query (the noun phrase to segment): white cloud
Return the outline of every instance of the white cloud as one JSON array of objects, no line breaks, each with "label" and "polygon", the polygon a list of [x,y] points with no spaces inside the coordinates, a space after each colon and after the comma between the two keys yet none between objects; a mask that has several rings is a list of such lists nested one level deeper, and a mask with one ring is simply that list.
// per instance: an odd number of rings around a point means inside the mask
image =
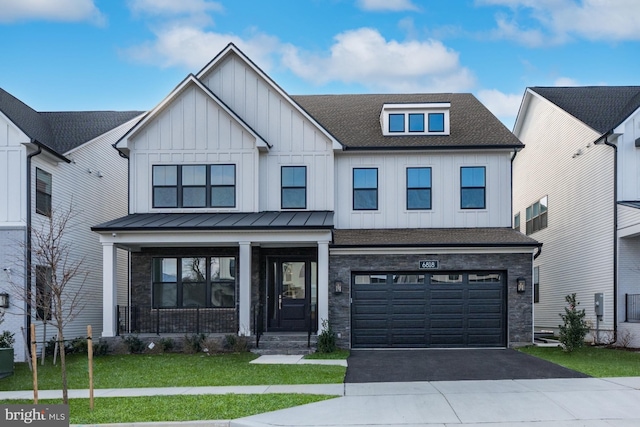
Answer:
[{"label": "white cloud", "polygon": [[420,9],[417,6],[413,4],[411,0],[358,0],[357,5],[362,9],[368,11],[416,11]]},{"label": "white cloud", "polygon": [[[636,0],[485,0],[475,0],[478,5],[504,6],[513,10],[514,18],[509,21],[501,16],[497,17],[498,29],[494,32],[494,36],[510,39],[529,45],[540,45],[544,43],[562,43],[574,37],[592,40],[605,40],[609,41],[640,40],[640,25],[638,25],[638,16],[640,16],[640,2]],[[523,16],[529,16],[535,25],[541,27],[534,29],[523,29]],[[544,34],[544,41],[537,40]],[[522,11],[528,12],[530,15],[522,15]]]},{"label": "white cloud", "polygon": [[559,77],[554,81],[553,85],[556,86],[561,87],[580,86],[580,84],[577,80],[567,77]]},{"label": "white cloud", "polygon": [[480,101],[497,117],[508,127],[513,123],[519,110],[523,94],[506,94],[495,89],[479,90],[477,96]]},{"label": "white cloud", "polygon": [[86,21],[98,25],[102,25],[106,22],[106,18],[102,14],[95,5],[93,0],[58,0],[54,1],[50,0],[0,0],[0,22],[32,21],[37,20],[43,21],[78,22]]},{"label": "white cloud", "polygon": [[124,49],[123,54],[134,61],[159,65],[165,67],[180,66],[196,72],[232,41],[257,64],[267,71],[272,65],[272,53],[278,49],[279,43],[275,37],[262,34],[256,34],[246,40],[232,34],[223,34],[211,32],[192,26],[178,24],[156,32],[155,41]]},{"label": "white cloud", "polygon": [[302,51],[291,45],[284,48],[283,64],[292,70],[298,76],[320,85],[335,81],[351,84],[359,84],[371,90],[400,92],[429,91],[433,92],[462,91],[473,86],[475,79],[471,72],[460,65],[457,53],[435,40],[398,42],[385,40],[377,30],[369,28],[354,29],[337,35],[328,55],[321,55]]}]

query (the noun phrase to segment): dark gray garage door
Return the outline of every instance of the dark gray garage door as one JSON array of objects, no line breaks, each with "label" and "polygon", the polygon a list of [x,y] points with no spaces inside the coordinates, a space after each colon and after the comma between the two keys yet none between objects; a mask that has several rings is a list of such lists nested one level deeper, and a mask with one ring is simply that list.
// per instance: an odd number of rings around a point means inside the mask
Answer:
[{"label": "dark gray garage door", "polygon": [[505,347],[505,309],[504,272],[439,272],[430,274],[418,273],[354,273],[352,279],[352,348],[463,347]]}]

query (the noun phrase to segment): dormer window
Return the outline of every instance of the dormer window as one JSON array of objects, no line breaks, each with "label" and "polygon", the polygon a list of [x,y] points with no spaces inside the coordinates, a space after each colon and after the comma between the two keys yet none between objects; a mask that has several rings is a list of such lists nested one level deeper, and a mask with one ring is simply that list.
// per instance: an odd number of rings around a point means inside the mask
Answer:
[{"label": "dormer window", "polygon": [[423,104],[384,104],[380,117],[382,130],[385,136],[404,135],[449,135],[449,113],[450,103],[427,103]]}]

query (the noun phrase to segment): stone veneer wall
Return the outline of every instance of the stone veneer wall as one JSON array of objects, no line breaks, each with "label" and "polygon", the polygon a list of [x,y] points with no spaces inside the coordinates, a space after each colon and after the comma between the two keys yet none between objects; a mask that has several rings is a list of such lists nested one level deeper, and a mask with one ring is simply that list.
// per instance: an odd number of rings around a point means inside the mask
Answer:
[{"label": "stone veneer wall", "polygon": [[[338,346],[350,349],[351,322],[350,303],[351,276],[352,272],[373,272],[418,271],[419,260],[439,260],[439,270],[446,271],[495,270],[506,271],[507,301],[507,347],[514,347],[533,343],[533,307],[532,254],[492,254],[480,253],[475,254],[369,255],[329,255],[329,285],[333,284],[335,280],[341,280],[343,284],[343,293],[334,294],[330,285],[329,304],[329,316],[333,330],[339,335]],[[516,281],[517,277],[524,277],[527,283],[526,292],[519,294],[516,290]]]}]

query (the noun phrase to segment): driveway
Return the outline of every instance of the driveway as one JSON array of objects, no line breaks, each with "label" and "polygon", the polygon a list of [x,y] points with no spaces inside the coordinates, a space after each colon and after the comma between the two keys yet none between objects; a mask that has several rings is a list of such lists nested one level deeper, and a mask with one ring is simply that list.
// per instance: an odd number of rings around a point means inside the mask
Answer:
[{"label": "driveway", "polygon": [[586,375],[512,349],[436,349],[390,350],[351,350],[345,381],[347,383],[396,382],[437,381],[526,379],[573,378],[589,378]]}]

